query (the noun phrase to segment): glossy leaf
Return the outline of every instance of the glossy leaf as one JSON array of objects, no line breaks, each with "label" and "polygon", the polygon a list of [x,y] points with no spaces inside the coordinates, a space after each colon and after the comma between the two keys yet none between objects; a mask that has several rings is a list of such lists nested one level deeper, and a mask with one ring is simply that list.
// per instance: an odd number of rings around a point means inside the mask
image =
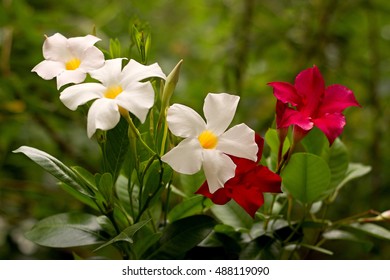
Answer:
[{"label": "glossy leaf", "polygon": [[[279,145],[279,140],[276,129],[269,129],[266,133],[264,138],[266,143],[267,143],[271,150],[270,161],[270,165],[268,166],[271,170],[275,170],[277,162],[278,153]],[[289,140],[290,139],[286,138],[283,144],[283,154],[287,152],[287,151],[290,146]]]},{"label": "glossy leaf", "polygon": [[349,163],[347,171],[346,171],[344,179],[337,186],[335,191],[329,199],[331,201],[333,201],[337,196],[340,190],[350,181],[357,178],[361,177],[365,175],[371,171],[371,167],[370,166],[366,166],[362,164],[358,163]]},{"label": "glossy leaf", "polygon": [[99,208],[96,203],[96,200],[76,190],[72,187],[62,182],[60,182],[59,185],[61,189],[68,193],[81,202],[95,210],[99,211]]},{"label": "glossy leaf", "polygon": [[376,224],[370,223],[358,224],[360,223],[354,223],[356,224],[351,224],[350,227],[357,230],[377,238],[388,240],[390,240],[390,231],[387,229]]},{"label": "glossy leaf", "polygon": [[243,249],[239,257],[240,259],[245,260],[271,259],[271,260],[275,259],[279,259],[281,254],[281,243],[277,240],[271,237],[266,235],[262,235],[248,243]]},{"label": "glossy leaf", "polygon": [[213,205],[211,208],[212,213],[224,224],[231,226],[237,230],[242,229],[250,229],[253,224],[253,220],[251,216],[233,200],[230,200],[227,204],[223,205]]},{"label": "glossy leaf", "polygon": [[40,150],[30,147],[26,146],[22,146],[13,152],[18,153],[22,153],[24,154],[40,166],[59,180],[69,186],[81,193],[87,196],[92,196],[93,192],[89,188],[72,170],[60,161],[54,157]]},{"label": "glossy leaf", "polygon": [[319,200],[325,196],[329,191],[330,182],[331,176],[329,168],[325,161],[318,156],[312,154],[302,153],[293,154],[288,164],[281,174],[282,175],[284,188],[296,199],[304,203],[311,203]]},{"label": "glossy leaf", "polygon": [[100,192],[104,198],[107,201],[110,205],[113,199],[113,186],[112,175],[109,173],[106,173],[102,174],[99,180],[98,188]]},{"label": "glossy leaf", "polygon": [[101,145],[103,153],[104,161],[104,171],[112,174],[113,182],[116,182],[117,177],[118,177],[125,158],[127,152],[129,147],[128,128],[127,122],[122,118],[121,119],[115,128],[107,131],[106,139]]},{"label": "glossy leaf", "polygon": [[115,237],[111,239],[111,240],[107,242],[95,249],[95,251],[99,250],[103,248],[116,242],[122,241],[130,243],[134,243],[133,237],[135,233],[143,227],[148,223],[150,222],[150,220],[147,220],[134,224],[130,226],[125,229]]},{"label": "glossy leaf", "polygon": [[329,152],[329,143],[326,137],[322,131],[316,127],[314,127],[302,140],[301,142],[304,147],[306,151],[306,152],[314,154],[319,156],[323,156],[328,150]]},{"label": "glossy leaf", "polygon": [[203,196],[197,195],[178,203],[168,214],[168,221],[171,222],[189,216],[202,213],[204,206],[205,205],[203,205],[206,200]]},{"label": "glossy leaf", "polygon": [[337,138],[332,145],[325,156],[329,166],[331,173],[331,183],[330,188],[335,189],[338,185],[345,177],[347,170],[348,170],[349,160],[348,152],[346,146],[342,143],[340,139]]},{"label": "glossy leaf", "polygon": [[151,259],[175,259],[182,258],[186,252],[197,245],[209,235],[216,223],[214,219],[208,216],[202,215],[196,215],[184,218],[176,221],[166,227],[156,247],[148,258]]},{"label": "glossy leaf", "polygon": [[97,217],[93,215],[84,213],[64,213],[48,217],[35,224],[31,230],[26,233],[26,237],[30,240],[40,245],[50,247],[61,248],[90,245],[100,243],[104,240],[99,233],[102,229],[98,222]]}]

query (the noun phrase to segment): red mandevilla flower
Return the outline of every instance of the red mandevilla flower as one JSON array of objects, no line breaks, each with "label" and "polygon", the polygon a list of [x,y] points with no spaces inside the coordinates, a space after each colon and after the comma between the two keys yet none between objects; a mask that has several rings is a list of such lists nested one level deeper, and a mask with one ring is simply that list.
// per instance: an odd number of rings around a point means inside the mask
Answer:
[{"label": "red mandevilla flower", "polygon": [[295,125],[294,129],[296,133],[300,133],[301,138],[305,135],[315,126],[322,130],[328,139],[330,144],[341,134],[346,123],[345,118],[342,111],[348,107],[353,106],[360,106],[351,90],[344,86],[336,84],[326,87],[322,75],[317,67],[314,66],[299,73],[296,78],[294,85],[286,82],[274,82],[268,83],[273,89],[273,93],[278,100],[276,108],[277,114],[277,129],[287,128],[291,125]]},{"label": "red mandevilla flower", "polygon": [[232,178],[225,183],[224,187],[219,189],[215,193],[210,193],[207,181],[197,190],[196,194],[201,194],[211,199],[216,204],[224,205],[232,199],[236,201],[247,213],[253,217],[258,209],[263,205],[264,201],[263,192],[280,193],[281,191],[281,180],[280,176],[274,173],[264,166],[258,164],[261,158],[264,143],[264,139],[257,134],[255,136],[255,140],[258,146],[258,161],[256,162],[247,159],[230,156],[236,165],[235,177]]}]

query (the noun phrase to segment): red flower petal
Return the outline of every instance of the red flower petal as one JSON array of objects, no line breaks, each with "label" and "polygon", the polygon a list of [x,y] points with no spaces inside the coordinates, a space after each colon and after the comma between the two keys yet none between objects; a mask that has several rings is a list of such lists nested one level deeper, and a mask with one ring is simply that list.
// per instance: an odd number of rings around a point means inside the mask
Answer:
[{"label": "red flower petal", "polygon": [[316,111],[318,106],[325,91],[325,83],[321,74],[319,70],[316,66],[312,66],[314,67],[304,70],[298,74],[295,80],[295,87],[299,95],[301,96],[303,105],[296,108],[303,114],[307,116],[311,116]]},{"label": "red flower petal", "polygon": [[[206,181],[202,185],[196,192],[197,194],[201,194],[211,199],[216,204],[225,204],[233,198],[252,218],[257,210],[264,202],[263,192],[281,192],[281,180],[280,176],[272,172],[266,167],[259,165],[255,162],[247,159],[231,157],[234,162],[237,166],[235,176],[225,183],[224,187],[211,194]],[[263,138],[256,134],[256,142],[258,145],[260,154],[258,155],[258,159],[260,160],[264,142]]]},{"label": "red flower petal", "polygon": [[328,139],[328,140],[331,146],[332,145],[335,139],[341,134],[346,123],[344,115],[340,113],[335,113],[331,114],[326,114],[320,118],[316,119],[313,120],[315,126],[322,130]]},{"label": "red flower petal", "polygon": [[[296,125],[300,127],[305,130],[309,130],[313,128],[313,124],[310,120],[310,118],[304,115],[299,111],[297,111],[289,107],[282,108],[284,109],[277,108],[277,113],[279,113],[279,115],[277,115],[277,128],[283,128],[288,127],[291,125]],[[280,112],[282,112],[282,115],[280,115]]]},{"label": "red flower petal", "polygon": [[267,84],[273,87],[273,92],[276,98],[282,102],[285,103],[289,103],[293,106],[297,106],[297,105],[301,104],[301,98],[298,94],[294,86],[289,83],[285,82],[271,82]]},{"label": "red flower petal", "polygon": [[281,180],[280,176],[274,173],[264,166],[259,165],[254,167],[251,171],[241,176],[239,181],[234,182],[234,180],[228,184],[232,191],[231,197],[250,215],[253,217],[258,209],[264,204],[264,199],[263,192],[281,193]]},{"label": "red flower petal", "polygon": [[348,107],[352,106],[356,106],[360,107],[360,105],[357,101],[352,91],[346,87],[341,85],[335,84],[337,85],[332,85],[326,88],[324,96],[321,104],[319,108],[318,116],[328,113],[340,113]]}]

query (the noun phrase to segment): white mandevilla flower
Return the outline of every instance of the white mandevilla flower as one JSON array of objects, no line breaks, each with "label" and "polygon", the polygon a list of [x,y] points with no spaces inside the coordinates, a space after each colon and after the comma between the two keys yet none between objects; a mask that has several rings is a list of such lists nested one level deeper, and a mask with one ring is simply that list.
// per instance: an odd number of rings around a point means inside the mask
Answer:
[{"label": "white mandevilla flower", "polygon": [[78,106],[95,99],[88,112],[87,128],[88,136],[91,138],[97,129],[106,130],[114,128],[120,120],[120,110],[124,109],[134,114],[141,122],[145,121],[148,111],[154,105],[154,91],[150,82],[139,82],[147,78],[154,77],[165,79],[167,78],[157,63],[147,66],[141,64],[132,59],[122,70],[122,58],[106,60],[104,66],[97,70],[90,72],[90,76],[102,83],[87,83],[70,86],[60,93],[60,100],[71,110],[76,110]]},{"label": "white mandevilla flower", "polygon": [[244,124],[240,124],[233,127],[226,131],[234,116],[240,97],[224,93],[216,94],[209,93],[205,99],[203,110],[207,122],[196,112],[185,105],[175,104],[168,108],[167,120],[170,131],[177,136],[185,138],[178,145],[163,156],[162,160],[170,165],[175,171],[185,174],[194,174],[203,168],[211,193],[223,187],[226,181],[235,176],[236,165],[228,155],[244,158],[251,160],[256,161],[258,148],[255,142],[255,135],[254,131]]},{"label": "white mandevilla flower", "polygon": [[95,70],[103,66],[104,62],[104,55],[94,44],[101,39],[91,35],[80,37],[67,38],[60,34],[57,33],[49,37],[47,37],[43,45],[43,55],[45,59],[33,68],[32,71],[37,73],[41,77],[46,80],[57,78],[57,89],[69,83],[80,83],[84,81],[88,72]]}]

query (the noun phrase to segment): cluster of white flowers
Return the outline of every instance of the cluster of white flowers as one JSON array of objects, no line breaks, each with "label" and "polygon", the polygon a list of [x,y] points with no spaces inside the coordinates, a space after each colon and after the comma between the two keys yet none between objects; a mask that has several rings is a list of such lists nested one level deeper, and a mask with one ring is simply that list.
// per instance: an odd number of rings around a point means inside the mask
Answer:
[{"label": "cluster of white flowers", "polygon": [[[45,39],[43,46],[43,55],[45,59],[32,70],[44,79],[51,79],[56,77],[58,89],[67,84],[72,83],[77,84],[68,87],[60,93],[60,99],[69,109],[73,110],[91,100],[95,100],[89,110],[87,126],[88,136],[92,137],[97,129],[106,130],[114,128],[120,120],[120,109],[122,108],[130,112],[144,122],[148,112],[154,103],[154,91],[150,82],[141,82],[142,80],[153,77],[158,77],[162,79],[167,78],[157,63],[147,66],[132,60],[122,69],[122,59],[116,59],[104,60],[104,55],[94,44],[101,39],[91,35],[81,37],[67,38],[58,33]],[[84,83],[87,73],[101,83]]]},{"label": "cluster of white flowers", "polygon": [[[43,55],[45,59],[32,70],[44,79],[57,79],[57,88],[72,83],[76,84],[67,87],[60,94],[60,99],[68,109],[75,110],[80,106],[94,99],[88,113],[87,130],[90,139],[98,129],[107,130],[114,128],[118,123],[120,119],[121,110],[127,110],[136,116],[141,122],[145,122],[149,109],[154,105],[154,91],[150,81],[142,82],[146,79],[156,77],[166,80],[166,76],[157,63],[146,66],[131,59],[122,70],[122,62],[124,58],[105,60],[103,53],[93,45],[101,39],[91,35],[81,37],[67,38],[57,32],[52,36],[46,38],[43,47]],[[226,181],[235,176],[236,166],[229,155],[256,161],[258,148],[255,142],[255,132],[243,123],[227,129],[233,119],[240,97],[224,93],[219,94],[208,94],[205,100],[203,111],[207,122],[203,120],[201,116],[189,107],[177,104],[170,106],[167,113],[167,122],[170,130],[174,135],[185,138],[174,148],[160,158],[172,167],[175,171],[186,174],[193,174],[203,168],[211,193],[223,187]],[[86,78],[87,74],[99,82],[82,83]]]}]

